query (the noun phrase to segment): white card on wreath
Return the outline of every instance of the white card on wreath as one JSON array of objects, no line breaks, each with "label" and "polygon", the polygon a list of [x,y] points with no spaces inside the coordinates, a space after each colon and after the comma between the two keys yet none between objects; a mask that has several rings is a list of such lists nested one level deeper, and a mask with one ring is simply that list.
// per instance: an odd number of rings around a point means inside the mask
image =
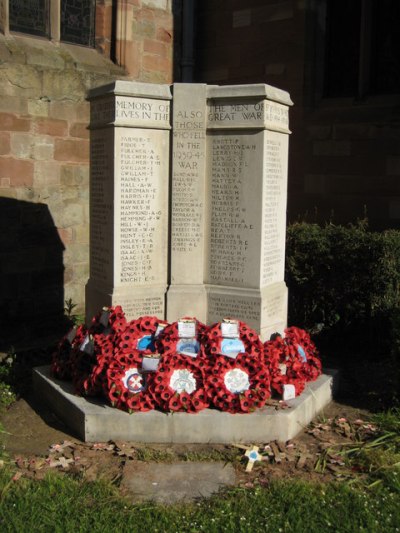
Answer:
[{"label": "white card on wreath", "polygon": [[292,384],[284,384],[283,387],[283,396],[282,396],[284,401],[290,400],[295,398],[296,397],[295,386]]},{"label": "white card on wreath", "polygon": [[222,337],[227,338],[238,338],[239,336],[239,324],[237,320],[233,320],[225,319],[221,322],[221,331]]},{"label": "white card on wreath", "polygon": [[142,360],[142,371],[149,372],[153,372],[157,371],[160,360],[160,357],[148,357],[144,356]]},{"label": "white card on wreath", "polygon": [[286,375],[287,371],[287,367],[286,364],[282,363],[280,364],[279,365],[279,369],[282,375]]},{"label": "white card on wreath", "polygon": [[179,320],[178,323],[178,336],[181,338],[191,338],[196,337],[196,321],[194,320]]}]

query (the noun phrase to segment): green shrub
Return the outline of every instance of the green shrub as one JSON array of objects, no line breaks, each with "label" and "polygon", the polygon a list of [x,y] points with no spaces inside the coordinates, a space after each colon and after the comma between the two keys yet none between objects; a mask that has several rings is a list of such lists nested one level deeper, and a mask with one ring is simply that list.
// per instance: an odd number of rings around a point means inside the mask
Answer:
[{"label": "green shrub", "polygon": [[296,223],[287,228],[286,280],[289,290],[289,318],[291,323],[301,325],[310,329],[331,328],[338,323],[342,327],[357,323],[385,313],[395,308],[400,308],[400,231],[391,230],[382,233],[370,232],[364,223],[345,227],[331,224],[322,227],[315,224]]},{"label": "green shrub", "polygon": [[305,328],[312,332],[326,364],[346,369],[345,376],[352,374],[352,380],[347,389],[372,394],[383,403],[380,407],[392,405],[399,399],[400,379],[400,231],[390,230],[381,233],[369,231],[365,221],[356,225],[342,226],[328,224],[322,227],[315,224],[297,223],[289,226],[287,232],[286,279],[289,291],[289,324]]}]

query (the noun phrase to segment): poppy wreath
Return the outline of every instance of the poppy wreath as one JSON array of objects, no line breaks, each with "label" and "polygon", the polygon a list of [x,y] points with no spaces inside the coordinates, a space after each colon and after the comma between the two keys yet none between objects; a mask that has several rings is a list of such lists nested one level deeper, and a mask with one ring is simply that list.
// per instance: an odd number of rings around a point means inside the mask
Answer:
[{"label": "poppy wreath", "polygon": [[76,386],[83,394],[91,396],[99,394],[107,389],[107,380],[106,371],[110,363],[113,359],[116,348],[120,343],[120,339],[128,326],[124,313],[121,306],[105,308],[93,319],[90,331],[92,335],[94,348],[93,354],[79,354],[78,360],[81,371],[75,372],[75,378]]},{"label": "poppy wreath", "polygon": [[182,411],[190,413],[196,413],[206,408],[209,404],[204,387],[204,383],[206,367],[205,362],[200,359],[174,353],[176,354],[163,355],[157,371],[154,375],[154,379],[149,384],[149,390],[155,402],[157,407],[164,411]]},{"label": "poppy wreath", "polygon": [[90,326],[89,331],[92,335],[103,333],[108,334],[112,333],[115,334],[119,334],[126,328],[127,324],[126,318],[121,306],[117,306],[115,307],[105,307],[93,318]]},{"label": "poppy wreath", "polygon": [[71,356],[71,376],[77,393],[82,395],[93,396],[100,394],[106,385],[106,372],[107,366],[112,359],[114,353],[115,345],[118,345],[119,337],[126,328],[127,324],[121,305],[114,307],[106,307],[93,318],[88,332],[89,338],[89,342],[92,347],[90,351],[81,350],[81,346],[84,338],[74,346]]},{"label": "poppy wreath", "polygon": [[227,357],[221,355],[217,356],[208,374],[205,383],[206,391],[211,404],[222,411],[233,413],[247,413],[263,406],[268,398],[271,396],[270,387],[270,379],[268,370],[266,366],[255,359],[252,355],[245,353],[241,353],[234,359]]},{"label": "poppy wreath", "polygon": [[272,340],[268,341],[264,344],[264,361],[270,373],[271,386],[271,390],[276,392],[277,394],[282,395],[285,384],[294,384],[296,396],[300,395],[305,386],[305,380],[299,374],[301,367],[301,361],[297,352],[291,355],[287,346],[283,338],[279,334],[275,334]]},{"label": "poppy wreath", "polygon": [[152,396],[149,392],[148,388],[154,377],[154,373],[143,373],[141,370],[143,356],[143,352],[135,349],[130,352],[123,352],[117,353],[112,361],[110,362],[106,371],[107,380],[107,384],[104,390],[106,397],[114,407],[125,410],[131,413],[137,411],[145,412],[154,409],[155,403]]},{"label": "poppy wreath", "polygon": [[[238,321],[239,327],[239,339],[243,342],[245,352],[252,357],[257,358],[258,361],[262,361],[264,351],[263,344],[255,330],[251,328],[244,322]],[[212,358],[221,354],[222,343],[224,339],[221,330],[221,322],[218,322],[209,327],[207,331],[205,332],[201,351],[205,355]]]},{"label": "poppy wreath", "polygon": [[[294,327],[285,329],[285,338],[278,334],[274,335],[272,339],[264,344],[264,359],[271,373],[271,386],[278,394],[282,394],[284,384],[294,384],[297,397],[304,390],[306,382],[315,380],[322,373],[322,367],[317,350],[308,333],[300,328]],[[282,373],[282,364],[286,367]]]},{"label": "poppy wreath", "polygon": [[[178,321],[170,324],[164,328],[156,341],[156,347],[158,352],[163,355],[166,356],[177,354],[178,343],[181,339],[178,332]],[[181,320],[196,320],[196,339],[199,343],[200,350],[199,351],[199,355],[201,355],[201,347],[208,328],[206,325],[193,318],[185,317]]]},{"label": "poppy wreath", "polygon": [[291,356],[294,350],[298,355],[301,361],[301,367],[297,373],[306,381],[315,381],[322,372],[322,366],[316,346],[312,341],[309,334],[306,331],[296,327],[290,327],[285,330],[285,336],[284,340],[289,350]]},{"label": "poppy wreath", "polygon": [[84,325],[72,328],[61,340],[52,356],[51,372],[53,376],[59,379],[68,380],[72,379],[72,367],[71,354],[74,346],[80,346],[86,334],[86,329]]},{"label": "poppy wreath", "polygon": [[88,343],[91,349],[90,350],[82,349],[82,343],[74,347],[71,357],[72,379],[77,393],[86,396],[95,396],[101,394],[106,386],[106,371],[109,364],[114,357],[116,341],[118,339],[118,335],[111,332],[108,333],[88,334]]}]

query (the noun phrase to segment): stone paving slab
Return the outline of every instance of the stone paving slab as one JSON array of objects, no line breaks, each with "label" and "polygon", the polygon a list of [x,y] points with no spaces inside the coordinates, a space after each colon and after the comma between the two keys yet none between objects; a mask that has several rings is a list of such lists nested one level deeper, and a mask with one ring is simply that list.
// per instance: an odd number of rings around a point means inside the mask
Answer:
[{"label": "stone paving slab", "polygon": [[182,501],[191,501],[201,498],[206,498],[217,492],[224,486],[234,486],[236,481],[235,471],[232,464],[220,462],[179,462],[171,464],[159,463],[144,463],[133,461],[125,465],[121,484],[121,488],[129,493],[135,502],[146,501],[153,501],[165,504],[171,504]]},{"label": "stone paving slab", "polygon": [[113,439],[137,442],[160,443],[243,443],[268,442],[273,440],[286,441],[296,436],[327,405],[331,402],[337,381],[337,371],[331,370],[320,376],[315,382],[309,383],[301,396],[287,402],[290,408],[281,411],[268,406],[248,414],[230,414],[211,409],[206,409],[196,414],[180,413],[164,413],[157,411],[141,412],[130,414],[111,407],[102,401],[94,399],[88,399],[74,395],[72,383],[58,380],[50,376],[50,366],[42,366],[34,369],[33,380],[36,395],[49,405],[54,412],[71,430],[75,435],[87,442],[104,442]]}]

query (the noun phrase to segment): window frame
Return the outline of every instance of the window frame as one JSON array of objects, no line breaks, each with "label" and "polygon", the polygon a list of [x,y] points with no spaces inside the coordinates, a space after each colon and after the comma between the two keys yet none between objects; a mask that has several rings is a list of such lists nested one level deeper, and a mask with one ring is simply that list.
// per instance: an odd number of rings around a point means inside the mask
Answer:
[{"label": "window frame", "polygon": [[307,36],[306,43],[305,84],[306,88],[305,99],[305,105],[310,110],[318,108],[329,108],[337,106],[360,105],[371,105],[386,106],[397,105],[400,101],[400,91],[395,93],[381,93],[371,92],[372,43],[371,38],[371,28],[373,21],[372,0],[362,0],[362,8],[360,26],[360,53],[358,69],[358,81],[355,94],[351,96],[327,96],[324,91],[325,83],[325,70],[326,66],[325,59],[327,42],[326,38],[327,30],[326,26],[327,6],[327,0],[308,0],[309,9],[306,21],[306,32]]},{"label": "window frame", "polygon": [[9,19],[9,0],[0,0],[0,29],[6,36],[11,35],[16,35],[31,38],[40,39],[56,43],[60,43],[68,45],[79,46],[90,49],[96,49],[96,10],[97,2],[95,2],[94,25],[93,44],[83,44],[66,41],[61,41],[61,0],[50,0],[49,5],[49,36],[43,36],[10,30]]}]

